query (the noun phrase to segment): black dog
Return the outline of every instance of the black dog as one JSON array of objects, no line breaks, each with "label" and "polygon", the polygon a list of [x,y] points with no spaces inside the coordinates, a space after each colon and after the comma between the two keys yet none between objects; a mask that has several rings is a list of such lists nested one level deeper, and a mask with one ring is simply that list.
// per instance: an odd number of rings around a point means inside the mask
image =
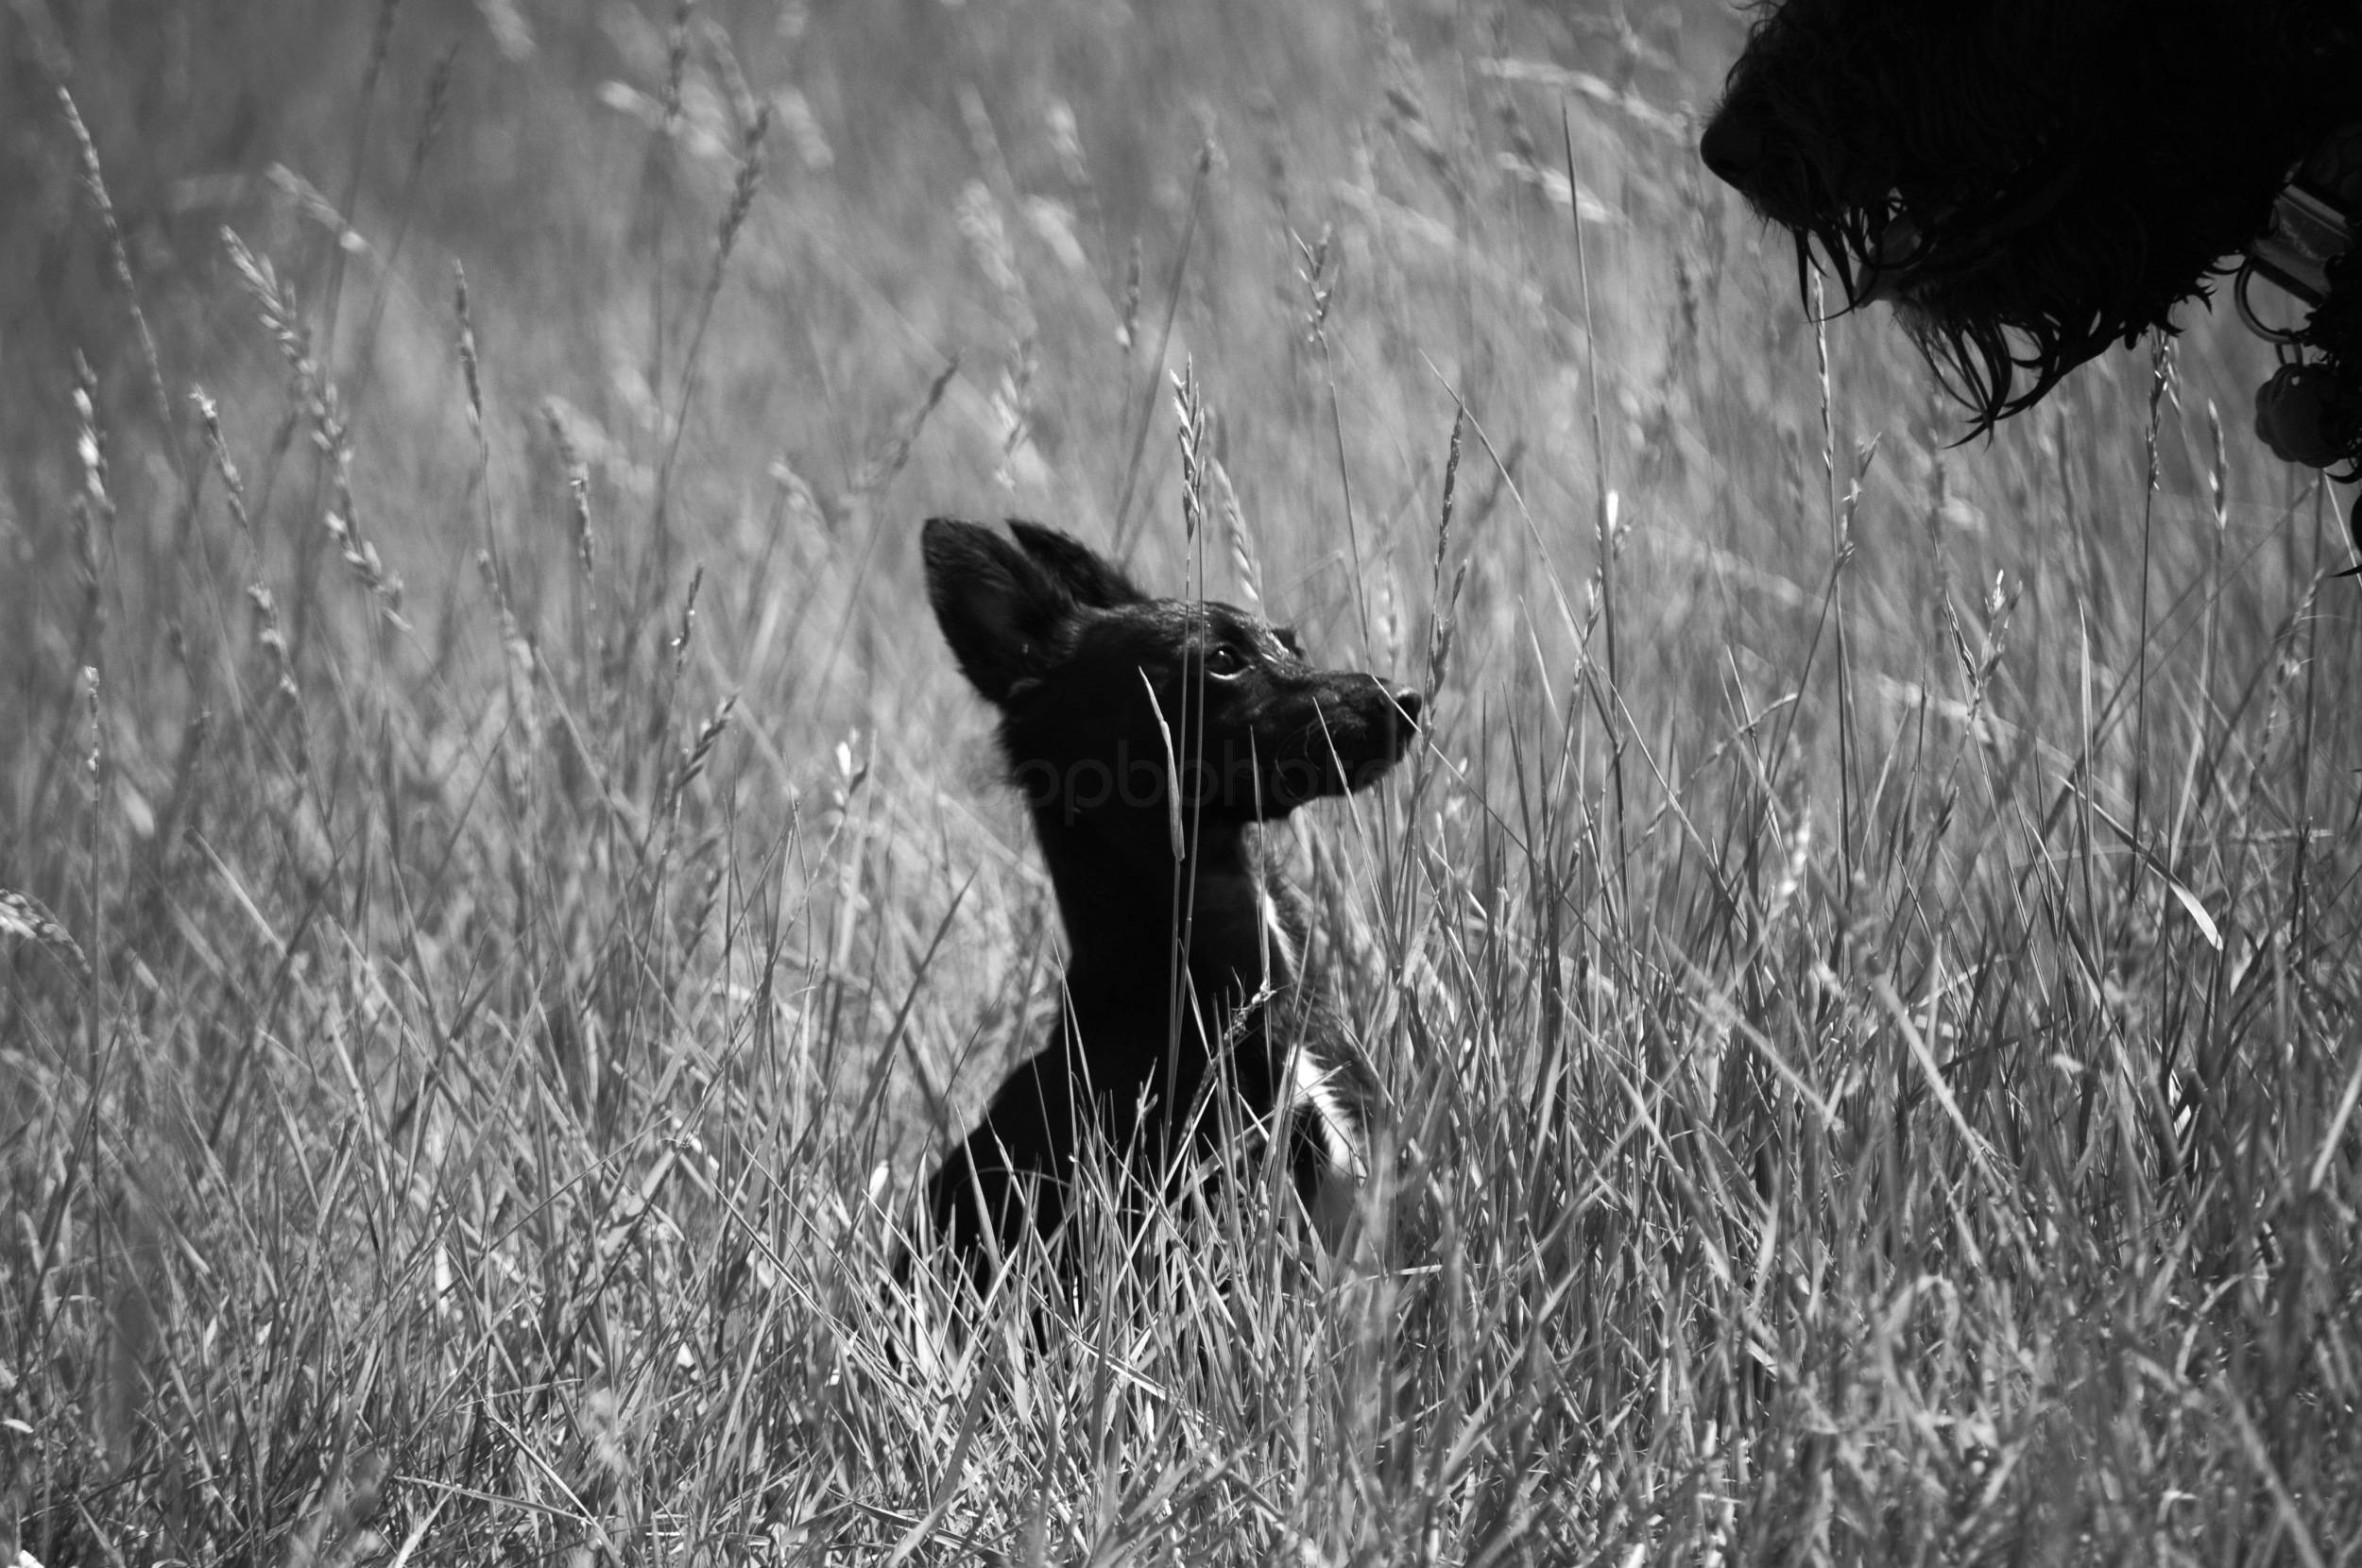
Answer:
[{"label": "black dog", "polygon": [[[1014,520],[1008,537],[972,523],[939,518],[925,524],[922,546],[930,600],[963,673],[1000,714],[1000,750],[1030,809],[1069,933],[1064,1012],[1047,1048],[1018,1065],[993,1098],[980,1124],[932,1177],[927,1197],[933,1227],[981,1281],[1030,1227],[1049,1236],[1067,1217],[1079,1136],[1092,1127],[1152,1185],[1169,1181],[1177,1157],[1212,1154],[1223,1121],[1274,1129],[1307,1207],[1331,1245],[1349,1207],[1376,1089],[1367,1068],[1299,980],[1305,929],[1261,861],[1255,828],[1319,797],[1342,795],[1375,781],[1405,754],[1421,714],[1422,697],[1366,674],[1312,668],[1289,632],[1228,605],[1146,597],[1110,564],[1062,532]],[[1242,1117],[1208,1102],[1235,1091]]]},{"label": "black dog", "polygon": [[[2362,212],[2362,149],[2337,132],[2362,117],[2362,0],[1768,0],[1701,143],[1705,163],[1796,241],[1800,269],[1825,263],[1848,307],[1891,299],[1942,378],[1974,413],[1977,432],[2034,404],[2068,372],[2115,342],[2171,328],[2176,306],[2209,294],[2209,282],[2243,247],[2300,252],[2266,269],[2319,309],[2292,341],[2319,355],[2305,404],[2262,421],[2285,454],[2324,466],[2362,455],[2362,279],[2336,287],[2351,263],[2319,269]],[[2303,192],[2274,208],[2302,164]]]}]

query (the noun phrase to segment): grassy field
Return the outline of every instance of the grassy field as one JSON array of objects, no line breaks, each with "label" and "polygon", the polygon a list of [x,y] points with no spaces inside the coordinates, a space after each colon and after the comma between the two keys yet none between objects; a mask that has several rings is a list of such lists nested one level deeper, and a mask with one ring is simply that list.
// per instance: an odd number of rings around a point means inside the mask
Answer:
[{"label": "grassy field", "polygon": [[[1884,316],[1812,324],[1790,255],[1697,165],[1695,126],[1742,33],[1720,5],[878,0],[878,4],[15,2],[0,27],[0,1557],[76,1563],[2348,1563],[2362,1547],[2362,1067],[2356,613],[2339,497],[2264,456],[2245,428],[2268,356],[2218,321],[2098,363],[1990,441],[1971,444]],[[1070,1300],[1030,1268],[969,1337],[935,1283],[898,1291],[887,1265],[916,1182],[1056,1006],[1057,919],[1025,825],[920,591],[916,524],[935,512],[1057,521],[1171,592],[1190,580],[1297,623],[1316,652],[1429,690],[1433,733],[1383,790],[1300,814],[1287,851],[1323,911],[1319,950],[1393,1101],[1357,1254],[1315,1256],[1287,1202],[1250,1183],[1098,1263]]]}]

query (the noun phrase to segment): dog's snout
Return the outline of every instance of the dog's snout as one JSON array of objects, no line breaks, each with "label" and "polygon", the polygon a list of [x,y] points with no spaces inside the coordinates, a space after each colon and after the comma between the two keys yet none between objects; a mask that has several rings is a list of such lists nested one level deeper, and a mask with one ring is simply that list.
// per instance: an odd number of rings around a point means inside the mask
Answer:
[{"label": "dog's snout", "polygon": [[1419,728],[1424,707],[1424,697],[1413,689],[1388,689],[1387,696],[1395,710],[1397,725],[1407,736]]},{"label": "dog's snout", "polygon": [[1760,167],[1764,154],[1762,138],[1744,116],[1732,113],[1726,109],[1712,118],[1701,139],[1700,155],[1711,172],[1727,183],[1744,189],[1747,178]]}]

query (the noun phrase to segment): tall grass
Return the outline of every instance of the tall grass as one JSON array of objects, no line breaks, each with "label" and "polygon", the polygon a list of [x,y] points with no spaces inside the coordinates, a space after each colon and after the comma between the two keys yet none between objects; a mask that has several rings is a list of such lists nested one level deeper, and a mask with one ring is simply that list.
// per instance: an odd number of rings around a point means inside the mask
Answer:
[{"label": "tall grass", "polygon": [[[1993,440],[1965,448],[1890,324],[1801,309],[1790,258],[1698,170],[1688,129],[1738,35],[1714,7],[1460,11],[1233,5],[573,9],[491,0],[473,8],[182,7],[162,30],[105,7],[13,9],[0,271],[7,287],[0,667],[0,1560],[1181,1562],[2345,1561],[2362,1534],[2354,637],[2338,499],[2261,455],[2243,429],[2259,353],[2216,328],[2095,366]],[[933,512],[1036,515],[1126,554],[1144,581],[1259,602],[1323,652],[1429,688],[1432,737],[1382,793],[1303,814],[1288,847],[1322,914],[1317,953],[1393,1099],[1356,1250],[1326,1258],[1271,1183],[1104,1248],[1072,1289],[1026,1258],[984,1313],[888,1266],[916,1178],[1056,1006],[1054,906],[917,586],[916,520]],[[1187,537],[1172,377],[1188,371],[1194,515]]]}]

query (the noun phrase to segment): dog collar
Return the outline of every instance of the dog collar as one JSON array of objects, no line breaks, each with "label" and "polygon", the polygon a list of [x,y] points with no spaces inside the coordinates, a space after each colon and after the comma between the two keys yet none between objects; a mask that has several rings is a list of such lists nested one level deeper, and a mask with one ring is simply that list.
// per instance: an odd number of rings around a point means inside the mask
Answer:
[{"label": "dog collar", "polygon": [[[2362,224],[2362,122],[2340,127],[2319,143],[2278,194],[2269,225],[2249,247],[2234,284],[2234,302],[2246,327],[2276,347],[2284,364],[2255,395],[2256,432],[2282,460],[2326,469],[2345,468],[2339,478],[2351,478],[2362,460],[2362,343],[2353,340],[2352,257]],[[2259,275],[2306,306],[2306,320],[2296,328],[2272,327],[2257,316],[2249,291]]]},{"label": "dog collar", "polygon": [[2313,309],[2329,295],[2328,264],[2352,247],[2362,208],[2362,122],[2340,127],[2317,146],[2277,196],[2269,226],[2249,245],[2234,293],[2240,315],[2251,331],[2274,343],[2293,342],[2299,333],[2267,326],[2255,316],[2247,297],[2251,278],[2258,274]]}]

